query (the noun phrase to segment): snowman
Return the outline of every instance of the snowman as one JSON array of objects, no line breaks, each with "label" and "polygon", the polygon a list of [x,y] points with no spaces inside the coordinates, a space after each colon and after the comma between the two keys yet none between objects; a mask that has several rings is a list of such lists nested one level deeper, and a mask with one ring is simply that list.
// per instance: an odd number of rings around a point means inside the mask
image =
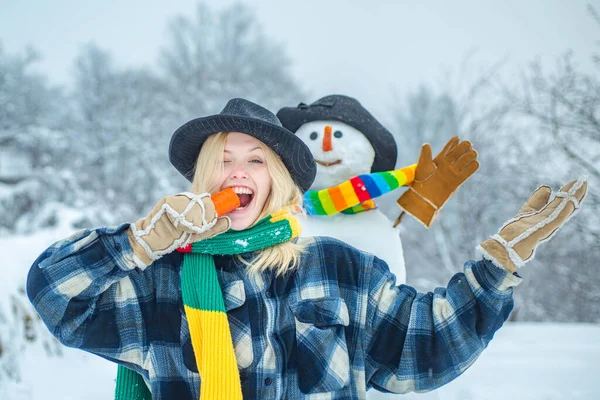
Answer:
[{"label": "snowman", "polygon": [[[309,105],[301,104],[295,108],[290,107],[281,109],[277,115],[284,127],[294,132],[310,149],[317,164],[317,175],[310,191],[322,191],[336,186],[355,177],[376,172],[390,171],[394,169],[397,156],[397,147],[393,135],[386,129],[355,99],[339,95],[331,95],[323,98]],[[406,283],[406,273],[401,239],[398,230],[394,229],[390,221],[375,205],[371,198],[359,205],[331,215],[307,215],[301,218],[304,236],[330,236],[343,241],[359,249],[376,255],[387,262],[392,272],[396,275],[398,283]],[[304,198],[310,200],[310,192]]]},{"label": "snowman", "polygon": [[468,141],[461,141],[454,136],[434,159],[431,155],[431,147],[427,144],[423,145],[418,163],[396,170],[397,147],[393,135],[369,113],[356,99],[341,95],[329,95],[309,105],[302,103],[296,107],[283,107],[277,114],[284,127],[295,133],[310,149],[317,164],[317,173],[315,181],[304,197],[304,204],[308,215],[301,217],[304,236],[327,236],[334,237],[384,260],[395,275],[399,284],[406,283],[406,271],[401,240],[398,230],[376,206],[374,199],[401,186],[409,186],[397,201],[401,209],[414,217],[426,227],[430,227],[442,207],[464,181],[478,169],[477,154]]},{"label": "snowman", "polygon": [[[283,107],[277,114],[284,127],[293,132],[309,147],[317,164],[317,173],[315,181],[304,197],[304,205],[308,214],[300,217],[303,236],[330,236],[346,242],[359,249],[373,254],[386,261],[398,284],[406,283],[406,272],[400,235],[391,222],[376,206],[374,199],[401,186],[409,186],[396,202],[403,211],[413,216],[426,227],[430,227],[441,208],[463,182],[478,169],[477,155],[469,142],[453,137],[434,159],[431,155],[431,147],[427,144],[423,145],[417,164],[394,170],[397,156],[397,147],[393,135],[375,119],[356,99],[341,95],[329,95],[309,105],[302,103],[297,107]],[[402,399],[431,400],[440,398],[436,392],[420,393],[403,394]],[[397,398],[397,395],[368,391],[368,399],[373,400]]]}]

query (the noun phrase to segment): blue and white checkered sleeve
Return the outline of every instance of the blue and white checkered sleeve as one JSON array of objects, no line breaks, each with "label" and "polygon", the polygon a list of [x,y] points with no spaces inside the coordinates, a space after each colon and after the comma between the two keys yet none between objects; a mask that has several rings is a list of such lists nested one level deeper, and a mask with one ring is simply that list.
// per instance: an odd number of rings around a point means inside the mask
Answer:
[{"label": "blue and white checkered sleeve", "polygon": [[365,337],[366,359],[366,375],[369,386],[385,392],[401,393],[430,391],[451,381],[464,372],[478,357],[496,332],[508,317],[513,307],[513,287],[520,283],[521,279],[486,261],[466,262],[463,273],[456,274],[445,288],[438,288],[428,293],[420,293],[406,285],[397,286],[385,262],[375,258],[369,282]]},{"label": "blue and white checkered sleeve", "polygon": [[144,348],[143,316],[140,310],[140,298],[147,302],[153,293],[152,276],[137,269],[132,257],[132,251],[125,231],[129,225],[125,224],[115,228],[102,228],[94,230],[84,230],[52,245],[39,256],[30,269],[27,281],[27,292],[30,300],[52,334],[64,345],[89,351],[115,361],[119,360],[132,366],[143,366]]}]

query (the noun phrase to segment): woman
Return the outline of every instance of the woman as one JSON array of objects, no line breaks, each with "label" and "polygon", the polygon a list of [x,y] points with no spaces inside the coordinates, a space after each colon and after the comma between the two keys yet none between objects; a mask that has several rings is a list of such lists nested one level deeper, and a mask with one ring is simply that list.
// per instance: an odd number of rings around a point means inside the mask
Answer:
[{"label": "woman", "polygon": [[[549,187],[539,188],[516,217],[505,224],[497,235],[481,244],[485,259],[465,263],[464,272],[454,276],[446,287],[422,295],[406,285],[397,286],[384,261],[330,238],[297,238],[300,229],[288,206],[298,206],[316,174],[311,152],[266,109],[243,99],[232,99],[220,114],[189,121],[174,133],[169,150],[172,163],[192,184],[191,192],[163,198],[148,216],[133,224],[82,231],[50,247],[35,262],[28,276],[28,296],[50,330],[63,344],[101,355],[142,376],[154,399],[313,398],[345,399],[364,398],[367,388],[400,393],[433,390],[457,377],[472,364],[507,318],[513,306],[512,289],[522,281],[515,270],[531,258],[538,244],[554,234],[578,208],[587,188],[585,180],[569,183],[551,200]],[[128,388],[124,377],[117,386]]]}]

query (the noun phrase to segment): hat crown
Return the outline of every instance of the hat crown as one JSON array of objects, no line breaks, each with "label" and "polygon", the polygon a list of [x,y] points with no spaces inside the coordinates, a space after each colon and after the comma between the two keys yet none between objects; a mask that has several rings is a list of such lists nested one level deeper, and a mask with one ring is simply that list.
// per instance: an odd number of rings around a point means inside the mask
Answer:
[{"label": "hat crown", "polygon": [[279,119],[270,111],[250,101],[240,98],[230,99],[221,112],[217,114],[196,118],[186,123],[177,129],[172,136],[169,148],[169,159],[178,171],[192,183],[196,170],[196,165],[199,153],[205,141],[209,136],[218,132],[240,132],[251,136],[259,140],[274,151],[283,162],[298,186],[303,192],[309,189],[316,175],[316,164],[312,155],[305,143],[283,126]]},{"label": "hat crown", "polygon": [[222,115],[247,117],[261,120],[281,127],[282,125],[279,119],[269,110],[257,104],[241,98],[234,98],[229,101],[220,113]]},{"label": "hat crown", "polygon": [[359,102],[355,99],[351,97],[342,95],[330,95],[325,97],[324,97],[313,102],[309,107],[326,107],[345,106],[354,105],[360,107],[362,107]]}]

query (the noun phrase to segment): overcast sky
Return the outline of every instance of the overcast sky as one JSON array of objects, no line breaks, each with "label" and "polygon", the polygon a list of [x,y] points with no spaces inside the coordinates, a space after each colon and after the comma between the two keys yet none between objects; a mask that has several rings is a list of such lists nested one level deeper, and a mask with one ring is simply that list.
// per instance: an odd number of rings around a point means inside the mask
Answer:
[{"label": "overcast sky", "polygon": [[[586,12],[586,3],[593,3],[600,12],[600,1],[556,0],[465,1],[337,0],[247,0],[257,13],[268,35],[285,46],[294,66],[294,74],[312,95],[306,102],[331,93],[345,93],[356,97],[368,108],[381,110],[390,107],[392,91],[402,92],[413,89],[421,82],[439,83],[444,80],[444,71],[456,74],[460,69],[461,62],[470,51],[476,51],[469,65],[471,73],[506,58],[503,70],[505,74],[511,75],[538,56],[551,67],[555,58],[569,48],[573,49],[581,63],[586,63],[600,36],[600,29]],[[165,1],[161,0],[46,1],[0,0],[0,41],[7,52],[20,52],[28,43],[41,51],[43,60],[40,66],[55,83],[69,83],[73,60],[82,44],[93,42],[110,51],[119,66],[155,65],[159,47],[165,43],[167,21],[177,14],[195,14],[196,0]],[[222,7],[233,1],[221,0],[207,3]]]}]

